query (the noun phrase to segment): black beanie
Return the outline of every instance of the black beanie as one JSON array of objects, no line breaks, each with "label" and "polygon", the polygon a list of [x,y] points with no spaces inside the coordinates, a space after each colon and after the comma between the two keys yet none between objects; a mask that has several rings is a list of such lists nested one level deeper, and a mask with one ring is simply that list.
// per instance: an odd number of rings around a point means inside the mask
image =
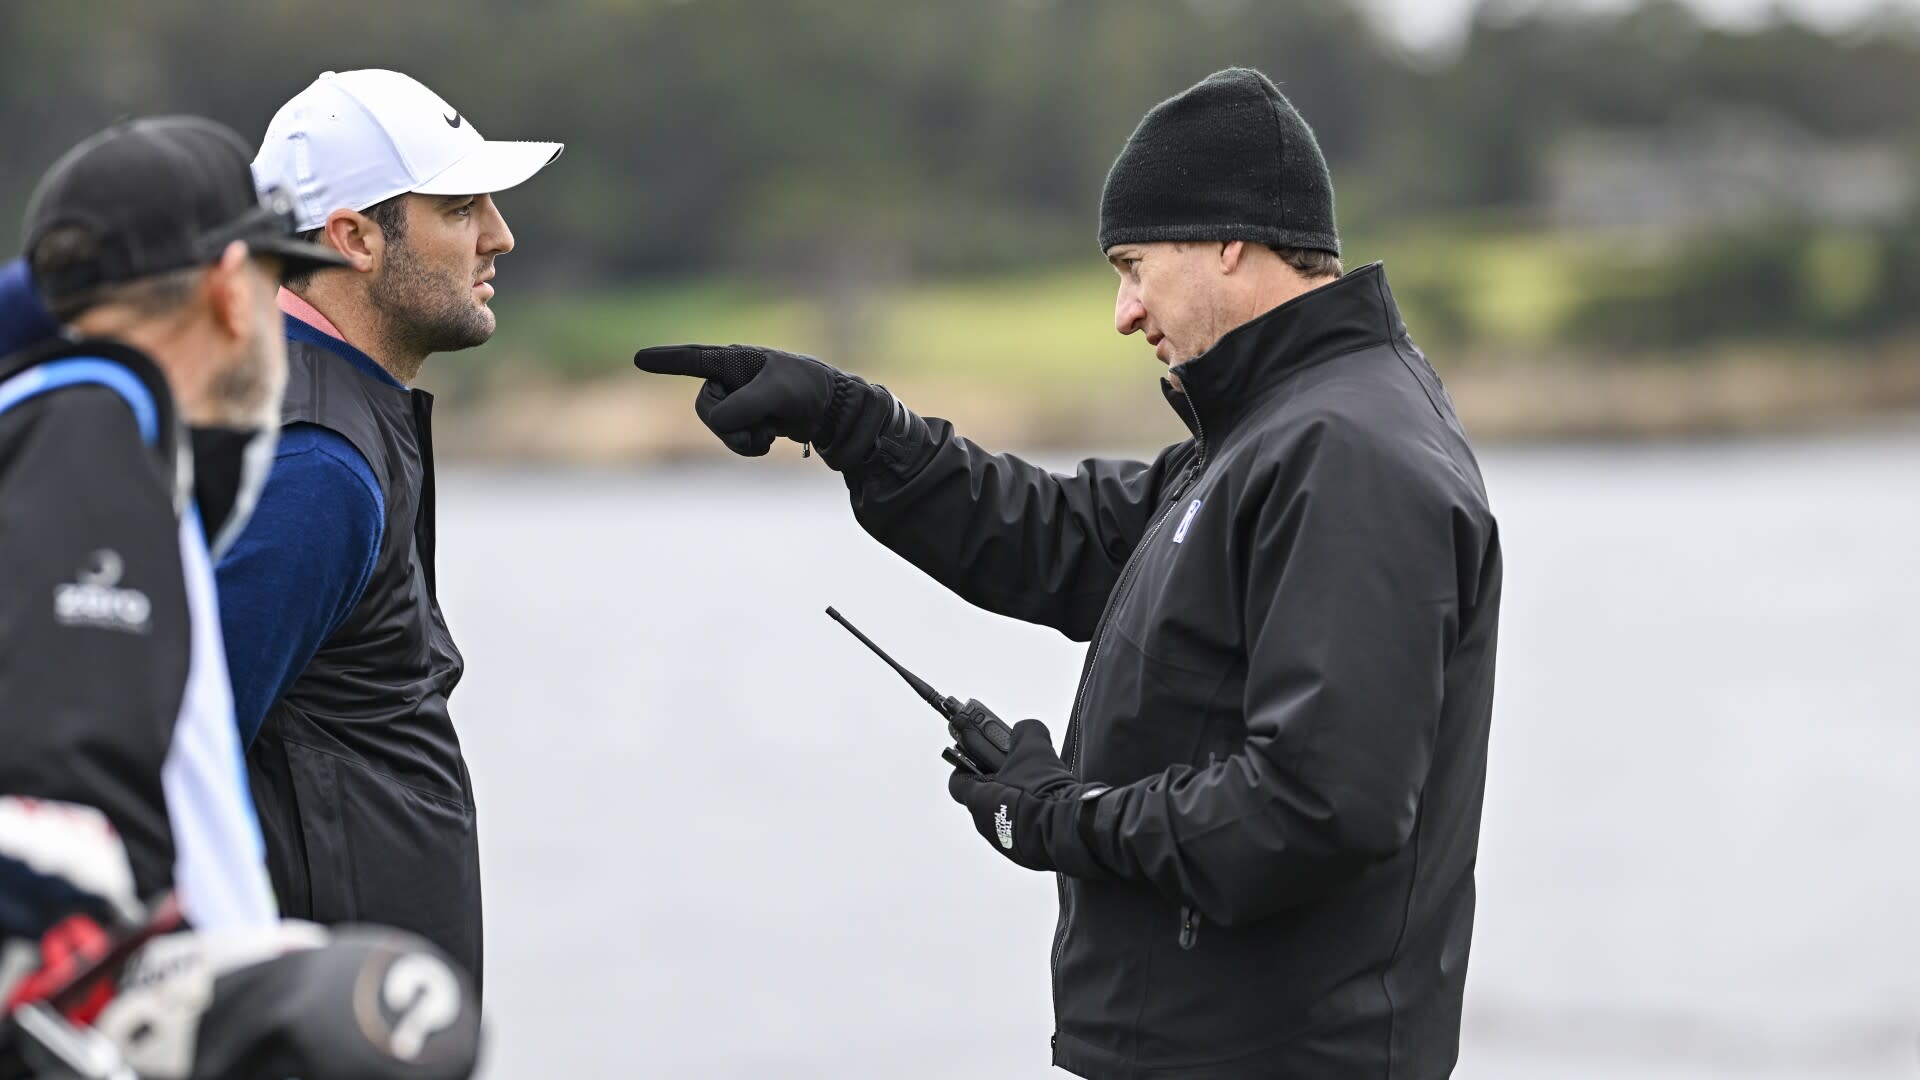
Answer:
[{"label": "black beanie", "polygon": [[1278,247],[1321,250],[1339,255],[1331,176],[1311,129],[1280,91],[1260,71],[1232,67],[1216,73],[1149,111],[1127,142],[1108,175],[1102,199],[1099,241],[1103,253],[1116,244],[1159,241],[1242,240]]}]

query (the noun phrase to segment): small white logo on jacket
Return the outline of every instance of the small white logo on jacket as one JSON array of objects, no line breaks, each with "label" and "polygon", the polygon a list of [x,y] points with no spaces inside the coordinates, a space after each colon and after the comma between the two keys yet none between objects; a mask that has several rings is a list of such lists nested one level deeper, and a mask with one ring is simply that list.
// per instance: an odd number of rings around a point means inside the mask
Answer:
[{"label": "small white logo on jacket", "polygon": [[77,573],[75,582],[57,586],[54,591],[54,616],[59,625],[115,630],[144,634],[150,629],[151,602],[145,593],[135,589],[117,587],[124,572],[124,561],[114,550],[100,548],[91,555],[87,564]]},{"label": "small white logo on jacket", "polygon": [[994,819],[995,830],[998,841],[1003,848],[1011,850],[1013,846],[1012,824],[1010,818],[1007,805],[1001,804],[997,809]]}]

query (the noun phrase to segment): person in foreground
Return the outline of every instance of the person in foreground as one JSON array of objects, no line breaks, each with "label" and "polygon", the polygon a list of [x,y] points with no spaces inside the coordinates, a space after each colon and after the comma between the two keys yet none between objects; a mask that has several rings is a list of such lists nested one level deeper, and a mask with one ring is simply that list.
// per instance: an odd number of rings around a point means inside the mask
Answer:
[{"label": "person in foreground", "polygon": [[973,604],[1091,642],[1060,755],[1039,720],[1017,723],[1007,761],[993,776],[955,770],[948,787],[994,850],[1022,867],[1059,873],[1060,913],[1054,948],[1055,1064],[1088,1078],[1442,1077],[1455,1063],[1472,922],[1502,567],[1497,531],[1474,457],[1441,381],[1408,336],[1380,265],[1341,276],[1330,176],[1309,126],[1263,74],[1231,68],[1151,109],[1113,164],[1101,202],[1100,246],[1119,276],[1115,329],[1143,336],[1168,369],[1164,394],[1192,435],[1148,461],[1087,460],[1069,477],[975,447],[942,421],[914,415],[882,389],[807,357],[756,347],[669,346],[640,351],[643,370],[707,377],[695,409],[736,453],[760,455],[780,436],[811,443],[846,480],[856,518],[870,534]]},{"label": "person in foreground", "polygon": [[289,376],[280,447],[253,525],[218,566],[222,616],[252,788],[266,839],[270,873],[285,912],[324,923],[372,921],[413,930],[442,946],[479,982],[484,958],[478,836],[472,785],[448,703],[465,667],[437,600],[432,394],[410,387],[429,354],[482,345],[492,334],[495,262],[515,241],[491,195],[531,177],[561,152],[557,143],[487,141],[468,119],[425,86],[396,71],[362,70],[323,74],[274,114],[253,167],[258,178],[292,192],[297,229],[341,255],[341,264],[291,276],[278,299],[286,317]]},{"label": "person in foreground", "polygon": [[266,473],[285,368],[273,299],[283,267],[327,262],[332,254],[295,241],[279,212],[258,202],[240,138],[208,120],[161,116],[119,125],[82,142],[49,170],[29,207],[25,229],[34,293],[69,330],[0,359],[0,563],[8,568],[0,598],[0,733],[0,794],[80,802],[100,809],[128,847],[141,896],[177,886],[188,919],[202,928],[266,924],[275,918],[250,802],[244,794],[209,559],[238,535]]},{"label": "person in foreground", "polygon": [[430,944],[369,927],[340,933],[278,921],[242,767],[215,603],[211,561],[242,529],[267,470],[286,369],[275,294],[284,271],[337,263],[334,252],[296,240],[285,193],[256,194],[245,143],[228,129],[197,117],[160,117],[118,124],[76,146],[43,177],[26,214],[27,278],[7,269],[0,341],[38,341],[0,360],[0,616],[0,986],[0,1077],[71,1075],[162,1080],[248,1076],[450,1078],[471,1074],[479,1038],[474,992]]}]

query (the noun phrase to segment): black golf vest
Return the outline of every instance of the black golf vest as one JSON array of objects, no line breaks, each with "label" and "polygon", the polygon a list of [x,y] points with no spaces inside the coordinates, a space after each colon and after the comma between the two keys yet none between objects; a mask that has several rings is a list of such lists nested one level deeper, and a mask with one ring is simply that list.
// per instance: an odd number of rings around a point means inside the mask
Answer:
[{"label": "black golf vest", "polygon": [[360,601],[270,710],[249,755],[249,775],[267,847],[270,874],[284,914],[324,923],[373,922],[411,930],[438,944],[480,980],[482,957],[482,919],[477,837],[470,779],[448,711],[448,697],[464,670],[435,596],[431,395],[378,382],[320,346],[290,339],[288,388],[282,411],[283,426],[311,422],[341,435],[363,455],[381,489],[386,519],[374,569]]}]

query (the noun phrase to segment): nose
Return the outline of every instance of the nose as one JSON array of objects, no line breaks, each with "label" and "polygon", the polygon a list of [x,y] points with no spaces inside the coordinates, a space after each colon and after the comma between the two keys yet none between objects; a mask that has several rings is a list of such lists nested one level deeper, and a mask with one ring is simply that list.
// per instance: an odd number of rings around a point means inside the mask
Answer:
[{"label": "nose", "polygon": [[510,252],[514,246],[514,238],[497,205],[490,195],[484,195],[478,201],[483,211],[478,246],[479,253],[488,256],[500,255]]},{"label": "nose", "polygon": [[1119,286],[1116,298],[1114,321],[1116,331],[1123,336],[1137,332],[1141,330],[1147,313],[1139,298],[1137,289],[1131,283],[1123,281]]}]

